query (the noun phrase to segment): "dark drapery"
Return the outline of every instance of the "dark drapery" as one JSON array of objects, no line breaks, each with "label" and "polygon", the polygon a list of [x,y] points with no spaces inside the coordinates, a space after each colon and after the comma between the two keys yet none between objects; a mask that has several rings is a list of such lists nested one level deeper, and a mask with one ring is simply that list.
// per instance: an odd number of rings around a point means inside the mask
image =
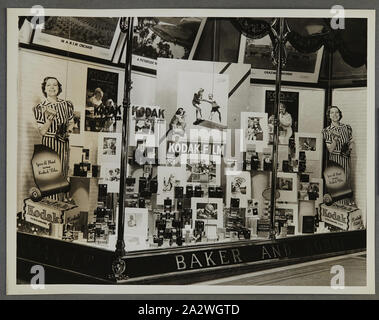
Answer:
[{"label": "dark drapery", "polygon": [[[345,20],[344,29],[339,29],[335,30],[331,28],[330,19],[317,19],[317,23],[320,24],[321,31],[313,34],[302,34],[296,30],[296,24],[298,20],[298,26],[304,27],[304,19],[296,19],[292,19],[289,27],[290,31],[287,36],[287,41],[298,51],[304,53],[309,53],[317,51],[323,46],[327,51],[332,52],[339,51],[344,61],[351,66],[357,68],[367,63],[367,19],[350,18]],[[259,19],[251,18],[234,18],[232,21],[233,25],[245,36],[252,39],[259,39],[267,35],[272,38],[271,24],[275,20],[272,18],[263,18]],[[313,19],[307,19],[309,24],[314,23]]]}]

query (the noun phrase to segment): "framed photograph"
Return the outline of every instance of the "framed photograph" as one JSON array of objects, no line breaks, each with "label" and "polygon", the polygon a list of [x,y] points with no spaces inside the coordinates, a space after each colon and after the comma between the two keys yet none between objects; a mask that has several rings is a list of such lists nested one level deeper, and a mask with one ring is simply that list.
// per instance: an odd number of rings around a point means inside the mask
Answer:
[{"label": "framed photograph", "polygon": [[223,209],[224,207],[222,199],[217,199],[199,198],[193,197],[195,198],[191,198],[192,220],[192,228],[196,227],[195,226],[195,221],[198,220],[204,221],[204,224],[207,225],[208,224],[217,225],[217,228],[223,228],[224,219],[223,218]]},{"label": "framed photograph", "polygon": [[209,160],[205,160],[195,161],[191,159],[187,159],[186,170],[186,185],[197,184],[212,185],[219,186],[221,183],[221,168],[220,161],[215,161],[211,159]]},{"label": "framed photograph", "polygon": [[294,230],[294,234],[288,233],[286,234],[291,235],[295,235],[299,234],[299,225],[298,208],[298,204],[291,204],[277,203],[276,205],[276,209],[275,220],[282,224],[284,223],[293,228],[288,228],[288,230]]},{"label": "framed photograph", "polygon": [[268,121],[268,117],[267,113],[247,112],[241,112],[241,125],[244,133],[243,137],[243,141],[244,151],[246,151],[248,145],[255,145],[256,151],[258,152],[262,152],[263,148],[267,147],[269,140]]},{"label": "framed photograph", "polygon": [[204,228],[207,239],[212,241],[214,240],[218,240],[217,228],[217,224],[205,224]]},{"label": "framed photograph", "polygon": [[177,100],[178,106],[183,106],[186,116],[187,128],[197,128],[201,127],[225,129],[227,127],[229,76],[224,74],[207,73],[199,72],[179,72],[178,75]]},{"label": "framed photograph", "polygon": [[323,194],[324,196],[323,187],[323,179],[319,178],[311,178],[310,181],[309,185],[308,194],[309,200],[315,200],[315,207],[318,208],[319,204],[323,203]]},{"label": "framed photograph", "polygon": [[[217,123],[219,120],[219,114],[214,112],[212,118],[215,121],[210,123],[209,127],[204,127],[209,119],[197,124],[193,124],[196,120],[196,109],[192,102],[196,92],[196,95],[200,88],[204,89],[203,98],[210,99],[205,95],[212,92],[212,82],[217,80],[220,76],[227,76],[229,85],[224,92],[213,94],[218,104],[223,107],[217,96],[223,97],[222,100],[227,99],[227,104],[228,112],[234,113],[232,119],[228,116],[227,122],[230,126],[232,122],[239,123],[240,119],[240,112],[231,112],[234,110],[240,110],[241,106],[245,106],[249,105],[251,85],[249,76],[250,72],[250,65],[245,64],[205,61],[184,60],[160,58],[158,60],[156,91],[156,104],[165,107],[167,119],[173,119],[180,107],[184,112],[184,119],[179,119],[180,123],[185,123],[187,139],[191,141],[197,140],[199,134],[201,138],[207,137],[211,137],[212,141],[219,141],[226,143],[228,139],[226,132]],[[191,80],[190,84],[182,83],[180,90],[186,95],[183,97],[178,93],[179,77],[180,73],[197,73],[203,75],[199,79]],[[212,109],[211,104],[204,101],[200,101],[199,107],[209,108],[204,111],[203,117],[209,117],[212,113]],[[166,149],[165,145],[168,141],[162,140],[159,151],[163,153]],[[236,142],[238,153],[241,149],[239,145],[241,142],[237,131],[236,137]],[[196,81],[204,78],[209,80],[200,86]],[[221,113],[222,123],[225,118],[223,115],[222,110],[218,109]],[[171,129],[167,120],[167,131]],[[164,159],[166,155],[162,154],[159,158]],[[213,87],[218,91],[219,85]],[[186,104],[181,105],[178,99]],[[194,131],[197,135],[193,139]],[[210,114],[206,115],[206,112],[210,112]]]},{"label": "framed photograph", "polygon": [[[280,100],[281,104],[279,112],[280,112],[279,125],[279,144],[288,144],[290,138],[294,138],[294,133],[298,131],[299,103],[299,92],[285,91],[281,91],[280,96]],[[268,115],[269,139],[269,143],[272,144],[273,138],[273,128],[275,95],[275,91],[271,90],[266,90],[265,101],[265,111]]]},{"label": "framed photograph", "polygon": [[251,176],[250,172],[244,171],[240,172],[226,171],[226,181],[227,185],[226,192],[226,207],[230,207],[231,198],[236,198],[240,199],[240,208],[248,208],[248,200],[251,199]]},{"label": "framed photograph", "polygon": [[[153,18],[139,18],[137,25],[134,27],[133,50],[132,64],[135,66],[152,70],[157,70],[157,58],[164,58],[192,60],[202,33],[207,18],[187,17],[155,17]],[[123,37],[124,42],[120,56],[120,63],[125,64],[126,57],[125,42],[127,37]]]},{"label": "framed photograph", "polygon": [[31,43],[43,46],[98,58],[106,60],[112,60],[115,49],[120,35],[119,17],[79,17],[57,16],[45,16],[44,29],[37,28]]},{"label": "framed photograph", "polygon": [[174,199],[175,193],[175,187],[180,186],[185,188],[186,175],[184,167],[158,166],[158,170],[157,174],[158,178],[157,203],[159,205],[163,205],[166,198]]},{"label": "framed photograph", "polygon": [[121,133],[102,133],[102,132],[98,134],[98,164],[110,163],[119,164],[121,159],[121,142],[122,138]]},{"label": "framed photograph", "polygon": [[166,127],[166,122],[164,116],[164,110],[157,106],[149,106],[133,105],[130,109],[130,136],[129,146],[137,146],[137,141],[145,141],[145,147],[158,147],[160,137],[164,135]]},{"label": "framed photograph", "polygon": [[300,151],[305,152],[306,158],[306,160],[321,160],[322,158],[322,141],[321,134],[307,133],[299,132],[301,133],[295,133],[296,154],[296,158],[299,159],[299,153]]},{"label": "framed photograph", "polygon": [[117,128],[116,129],[117,122],[121,120],[121,108],[117,107],[118,95],[119,74],[117,73],[91,68],[87,68],[87,75],[86,94],[85,99],[86,103],[85,112],[85,131],[100,132],[115,132]]},{"label": "framed photograph", "polygon": [[100,178],[99,183],[102,184],[106,184],[107,186],[107,192],[110,193],[119,193],[120,171],[120,163],[103,163],[102,165],[101,163],[100,174]]},{"label": "framed photograph", "polygon": [[[275,80],[276,74],[276,68],[272,62],[271,52],[273,48],[269,34],[260,39],[251,39],[241,34],[239,57],[238,62],[251,64],[251,78],[255,79],[270,80]],[[283,69],[282,77],[282,81],[287,81],[313,83],[317,83],[319,76],[323,51],[323,46],[317,52],[306,54],[300,53],[293,48],[289,42],[286,43],[287,61]]]},{"label": "framed photograph", "polygon": [[125,243],[128,249],[128,250],[132,249],[136,250],[144,248],[146,244],[146,240],[148,237],[148,208],[125,208],[125,218],[124,237]]},{"label": "framed photograph", "polygon": [[276,200],[280,201],[289,202],[297,202],[298,198],[297,183],[297,174],[295,173],[290,173],[278,172],[277,177],[277,183],[276,187],[280,194],[280,197]]}]

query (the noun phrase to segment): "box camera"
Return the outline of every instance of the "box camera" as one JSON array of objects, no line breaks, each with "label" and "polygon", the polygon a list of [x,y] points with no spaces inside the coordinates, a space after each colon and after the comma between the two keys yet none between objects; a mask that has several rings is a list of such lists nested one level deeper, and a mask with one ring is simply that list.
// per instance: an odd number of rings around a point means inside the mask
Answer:
[{"label": "box camera", "polygon": [[231,198],[230,203],[230,207],[233,208],[239,208],[240,203],[240,199],[238,198]]},{"label": "box camera", "polygon": [[179,186],[176,186],[175,189],[175,193],[174,191],[175,197],[176,198],[182,199],[184,195],[184,188]]},{"label": "box camera", "polygon": [[201,186],[195,186],[195,190],[194,193],[195,197],[201,197],[203,196],[203,192]]},{"label": "box camera", "polygon": [[192,198],[193,196],[193,186],[186,186],[186,197],[188,198]]}]

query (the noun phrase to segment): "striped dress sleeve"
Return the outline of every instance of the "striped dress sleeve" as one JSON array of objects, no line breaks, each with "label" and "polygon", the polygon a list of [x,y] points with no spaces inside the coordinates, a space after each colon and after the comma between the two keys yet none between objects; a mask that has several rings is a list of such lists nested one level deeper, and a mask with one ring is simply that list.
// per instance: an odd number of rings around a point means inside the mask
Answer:
[{"label": "striped dress sleeve", "polygon": [[323,139],[326,141],[324,142],[330,144],[332,143],[332,139],[329,129],[328,129],[329,127],[325,128],[322,131]]},{"label": "striped dress sleeve", "polygon": [[71,101],[67,101],[68,113],[68,121],[72,121],[74,117],[74,107]]},{"label": "striped dress sleeve", "polygon": [[37,123],[37,124],[41,124],[41,125],[45,123],[46,122],[45,115],[45,114],[42,108],[41,104],[36,105],[38,106],[33,107],[33,112],[35,119]]},{"label": "striped dress sleeve", "polygon": [[349,142],[353,140],[352,131],[352,129],[350,125],[346,125],[347,129],[348,139]]}]

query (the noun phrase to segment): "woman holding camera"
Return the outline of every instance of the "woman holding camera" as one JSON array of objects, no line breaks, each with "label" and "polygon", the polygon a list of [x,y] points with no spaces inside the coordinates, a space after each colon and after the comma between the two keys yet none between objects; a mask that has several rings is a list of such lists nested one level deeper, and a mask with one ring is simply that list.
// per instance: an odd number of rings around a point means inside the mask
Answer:
[{"label": "woman holding camera", "polygon": [[46,99],[33,108],[34,117],[37,123],[38,130],[42,138],[42,144],[52,149],[57,153],[61,160],[62,172],[66,178],[68,175],[68,162],[69,142],[68,138],[74,125],[74,108],[72,102],[57,98],[62,91],[62,86],[56,77],[45,77],[41,85],[42,92]]}]

